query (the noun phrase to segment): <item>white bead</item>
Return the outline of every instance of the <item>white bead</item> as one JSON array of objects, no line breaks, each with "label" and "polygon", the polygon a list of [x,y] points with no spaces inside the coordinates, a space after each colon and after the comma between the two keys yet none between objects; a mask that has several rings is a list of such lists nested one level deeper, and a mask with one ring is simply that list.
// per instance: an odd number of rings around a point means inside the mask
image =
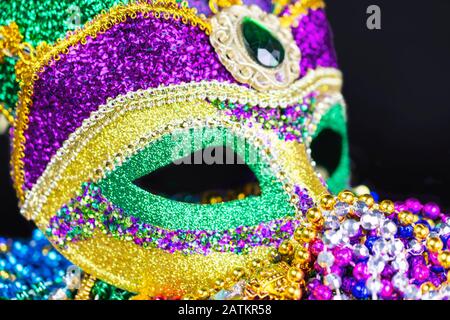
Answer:
[{"label": "white bead", "polygon": [[367,247],[363,244],[356,244],[353,249],[353,254],[358,258],[364,258],[369,256],[369,251]]},{"label": "white bead", "polygon": [[400,273],[398,273],[392,277],[392,283],[396,289],[403,291],[409,283],[409,282],[405,275]]},{"label": "white bead", "polygon": [[348,204],[344,202],[337,202],[334,207],[334,211],[337,216],[346,216],[351,210],[351,206]]},{"label": "white bead", "polygon": [[394,236],[397,232],[397,228],[396,224],[392,221],[390,220],[386,220],[382,225],[380,231],[384,238],[390,238]]},{"label": "white bead", "polygon": [[369,258],[367,265],[368,267],[368,271],[372,274],[381,274],[385,266],[385,262],[383,258],[374,256],[373,256]]},{"label": "white bead", "polygon": [[418,241],[414,239],[410,241],[408,246],[409,248],[409,252],[414,255],[420,255],[422,254],[424,250],[424,246]]},{"label": "white bead", "polygon": [[329,273],[331,274],[326,275],[324,279],[324,283],[333,290],[336,290],[340,288],[341,284],[341,279],[339,275],[333,273]]},{"label": "white bead", "polygon": [[372,230],[376,229],[379,225],[380,224],[380,220],[379,215],[374,212],[367,212],[361,216],[360,223],[361,221],[361,226],[366,230]]},{"label": "white bead", "polygon": [[349,219],[343,222],[342,227],[343,231],[347,234],[347,236],[351,237],[355,236],[358,232],[360,227],[360,223],[353,219]]},{"label": "white bead", "polygon": [[362,215],[367,213],[369,210],[368,206],[364,202],[360,201],[357,201],[353,206],[356,214],[359,216],[363,216]]},{"label": "white bead", "polygon": [[323,251],[318,255],[317,262],[320,266],[324,268],[328,268],[332,266],[334,263],[335,259],[332,253],[327,251]]},{"label": "white bead", "polygon": [[381,291],[382,287],[382,284],[380,280],[376,277],[370,277],[366,282],[366,286],[368,289],[372,294],[377,294]]}]

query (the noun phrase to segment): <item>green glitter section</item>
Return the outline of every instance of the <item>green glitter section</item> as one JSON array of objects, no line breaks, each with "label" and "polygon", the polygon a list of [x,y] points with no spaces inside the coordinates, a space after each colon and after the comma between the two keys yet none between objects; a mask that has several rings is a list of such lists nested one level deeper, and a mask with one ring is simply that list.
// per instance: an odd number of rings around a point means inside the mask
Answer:
[{"label": "green glitter section", "polygon": [[[0,26],[8,25],[12,22],[16,22],[25,41],[36,47],[40,42],[55,43],[57,39],[65,37],[67,31],[74,30],[79,22],[80,27],[85,23],[93,18],[103,10],[107,10],[113,6],[120,3],[127,3],[132,0],[24,0],[0,0]],[[0,65],[0,103],[5,105],[8,110],[14,114],[14,110],[17,102],[19,87],[16,81],[14,67],[16,59],[6,58],[6,63]]]},{"label": "green glitter section", "polygon": [[313,139],[319,135],[323,130],[328,129],[335,131],[342,137],[342,150],[340,162],[334,173],[327,179],[327,185],[330,191],[335,194],[349,187],[350,177],[350,166],[349,149],[348,136],[345,115],[345,109],[343,105],[338,104],[335,105],[322,117],[317,129],[313,136]]},{"label": "green glitter section", "polygon": [[[183,139],[173,139],[171,135],[167,135],[147,147],[110,173],[98,184],[106,198],[124,210],[127,214],[131,213],[146,223],[166,229],[177,230],[223,230],[232,229],[242,226],[250,226],[295,214],[294,208],[290,205],[290,196],[283,190],[282,186],[270,172],[269,166],[259,158],[255,159],[254,155],[259,153],[248,142],[230,134],[225,128],[217,128],[222,142],[218,144],[216,139],[207,139],[203,130],[190,130],[191,148],[182,148]],[[261,195],[238,200],[213,204],[197,204],[180,202],[152,194],[131,183],[137,179],[171,163],[174,159],[173,155],[178,153],[177,158],[185,157],[196,151],[213,146],[226,146],[233,149],[245,162],[254,173],[259,182],[261,190]],[[194,141],[200,141],[202,145],[194,146]],[[236,140],[231,141],[230,136]]]}]

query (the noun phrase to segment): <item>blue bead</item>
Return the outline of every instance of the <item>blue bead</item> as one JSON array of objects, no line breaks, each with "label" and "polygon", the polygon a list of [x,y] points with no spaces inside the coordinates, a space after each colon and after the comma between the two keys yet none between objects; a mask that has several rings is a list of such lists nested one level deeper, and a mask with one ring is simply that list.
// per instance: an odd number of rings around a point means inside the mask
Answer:
[{"label": "blue bead", "polygon": [[407,226],[400,226],[398,227],[398,231],[397,233],[400,238],[408,238],[412,237],[413,233],[413,226],[409,225]]},{"label": "blue bead", "polygon": [[366,299],[369,297],[369,291],[365,285],[365,282],[363,281],[358,281],[353,287],[352,291],[352,295],[356,298],[361,300]]},{"label": "blue bead", "polygon": [[365,245],[369,250],[372,255],[372,248],[375,241],[379,239],[379,237],[375,236],[371,236],[367,237],[367,238],[365,242]]}]

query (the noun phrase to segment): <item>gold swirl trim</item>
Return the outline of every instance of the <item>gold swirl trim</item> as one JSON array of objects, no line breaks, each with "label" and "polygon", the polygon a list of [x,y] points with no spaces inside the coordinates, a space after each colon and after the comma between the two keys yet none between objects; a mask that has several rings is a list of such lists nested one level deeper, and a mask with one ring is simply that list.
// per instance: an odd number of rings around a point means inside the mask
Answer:
[{"label": "gold swirl trim", "polygon": [[26,140],[24,133],[28,126],[29,119],[28,118],[29,112],[32,105],[32,98],[34,91],[34,82],[39,78],[38,73],[42,72],[47,64],[54,60],[59,60],[61,54],[67,54],[70,47],[80,43],[83,45],[87,43],[87,37],[96,38],[97,35],[103,33],[115,25],[123,22],[128,18],[136,19],[138,13],[142,13],[145,18],[149,18],[152,14],[156,17],[162,17],[168,20],[171,16],[186,24],[190,24],[199,28],[209,35],[211,30],[211,26],[205,17],[198,15],[195,8],[180,7],[175,0],[155,0],[150,3],[144,0],[126,5],[118,5],[113,7],[107,12],[102,13],[89,22],[86,23],[84,27],[68,34],[67,38],[58,40],[54,46],[50,47],[44,44],[39,50],[41,54],[37,54],[30,62],[26,64],[26,72],[21,72],[18,76],[21,87],[17,109],[17,119],[15,126],[11,164],[12,168],[14,185],[21,205],[25,198],[25,192],[23,188],[25,174],[24,169],[25,144]]}]

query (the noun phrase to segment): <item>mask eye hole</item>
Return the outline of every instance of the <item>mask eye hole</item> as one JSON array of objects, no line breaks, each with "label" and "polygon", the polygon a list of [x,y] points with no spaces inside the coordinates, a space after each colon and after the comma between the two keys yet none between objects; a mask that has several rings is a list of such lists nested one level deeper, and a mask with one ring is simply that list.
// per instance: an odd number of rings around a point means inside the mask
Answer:
[{"label": "mask eye hole", "polygon": [[[205,204],[233,201],[243,199],[243,197],[258,196],[261,194],[259,183],[254,173],[239,155],[229,148],[221,146],[216,146],[203,149],[193,153],[184,158],[177,160],[177,164],[173,163],[158,169],[133,181],[133,184],[146,191],[159,196],[182,202]],[[215,159],[214,163],[209,162],[204,155],[206,154],[212,155]]]},{"label": "mask eye hole", "polygon": [[334,130],[328,129],[323,129],[313,140],[311,144],[311,153],[312,157],[316,163],[318,171],[327,179],[333,175],[338,167],[341,159],[342,153],[342,136]]}]

